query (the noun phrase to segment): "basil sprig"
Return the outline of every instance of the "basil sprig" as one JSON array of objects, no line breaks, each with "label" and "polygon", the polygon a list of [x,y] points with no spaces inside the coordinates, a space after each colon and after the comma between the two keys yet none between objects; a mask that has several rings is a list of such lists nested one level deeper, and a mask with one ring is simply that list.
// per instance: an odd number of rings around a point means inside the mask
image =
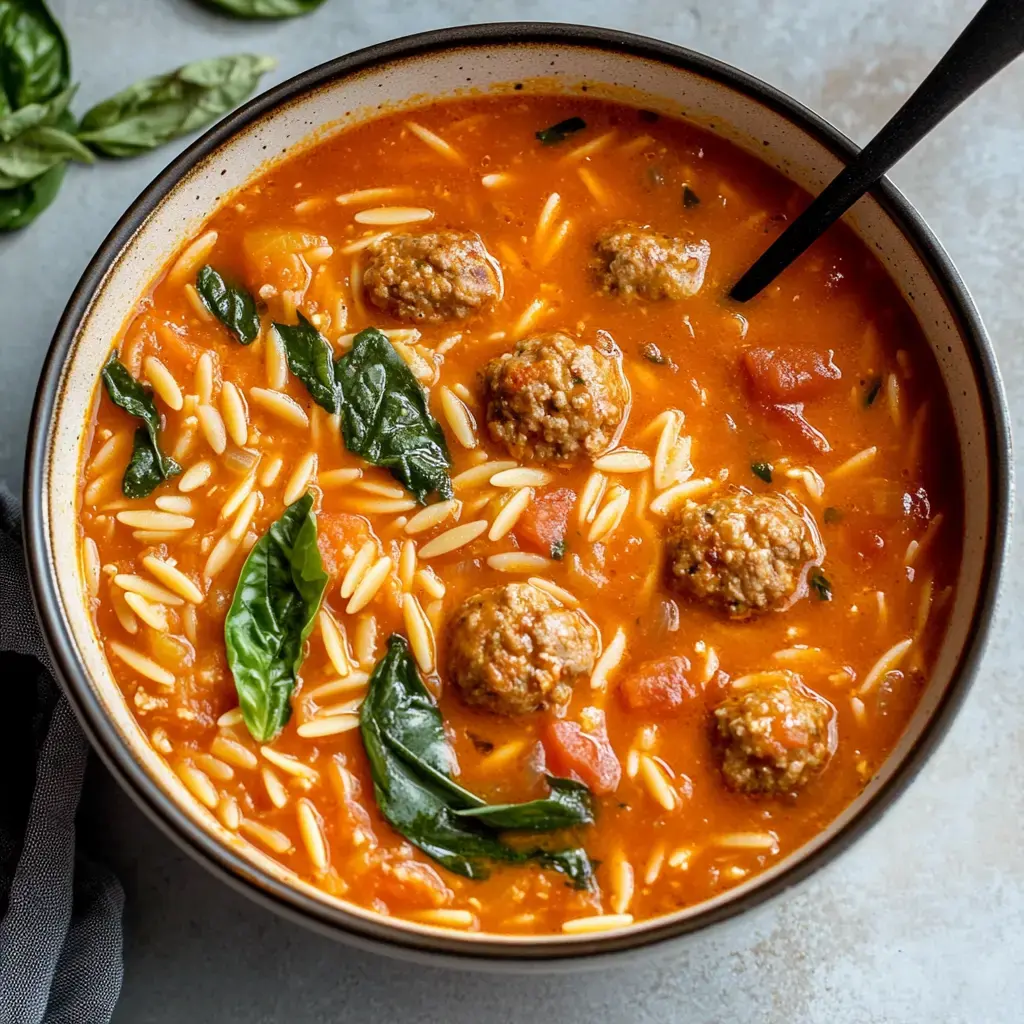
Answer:
[{"label": "basil sprig", "polygon": [[117,406],[143,421],[145,425],[136,431],[132,456],[122,479],[122,492],[129,498],[145,498],[162,482],[180,473],[182,468],[171,458],[163,453],[159,444],[161,418],[150,390],[137,381],[119,360],[117,352],[113,352],[102,371],[102,378],[109,397]]},{"label": "basil sprig", "polygon": [[30,104],[44,102],[66,89],[70,81],[70,59],[66,40],[58,24],[42,0],[0,0],[0,110],[0,114],[9,113]]},{"label": "basil sprig", "polygon": [[388,823],[413,844],[449,870],[472,879],[487,878],[492,863],[521,863],[532,861],[565,874],[578,890],[594,887],[591,862],[582,848],[547,848],[535,845],[512,845],[497,834],[508,829],[546,831],[591,823],[593,819],[589,790],[569,779],[549,779],[551,796],[522,804],[490,805],[452,780],[456,760],[446,737],[440,712],[421,680],[405,639],[397,634],[389,638],[387,652],[374,669],[360,713],[361,734],[371,770],[377,804]]},{"label": "basil sprig", "polygon": [[252,93],[262,75],[277,64],[272,58],[242,54],[202,60],[187,64],[171,72],[139,81],[92,108],[83,116],[79,138],[99,153],[109,157],[132,157],[203,127],[229,111]]},{"label": "basil sprig", "polygon": [[248,291],[239,285],[228,280],[211,266],[205,265],[198,271],[195,284],[196,290],[207,309],[245,345],[251,344],[258,336],[260,331],[260,320],[256,302]]},{"label": "basil sprig", "polygon": [[300,16],[310,13],[322,5],[325,0],[200,0],[204,5],[243,19],[282,19]]},{"label": "basil sprig", "polygon": [[304,644],[312,629],[328,580],[317,544],[317,522],[312,510],[313,497],[308,493],[288,507],[282,515],[254,545],[243,566],[224,625],[227,660],[233,676],[245,724],[254,739],[268,743],[288,721],[291,712],[290,700],[303,654]]}]

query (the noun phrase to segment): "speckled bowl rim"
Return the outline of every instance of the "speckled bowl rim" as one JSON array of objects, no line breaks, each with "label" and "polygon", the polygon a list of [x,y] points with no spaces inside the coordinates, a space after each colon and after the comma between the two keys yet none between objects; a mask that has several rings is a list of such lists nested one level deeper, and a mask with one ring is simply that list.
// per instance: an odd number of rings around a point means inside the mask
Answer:
[{"label": "speckled bowl rim", "polygon": [[79,327],[103,279],[133,235],[183,177],[227,141],[270,112],[313,90],[379,65],[456,48],[502,48],[509,45],[548,44],[623,53],[668,65],[722,84],[784,117],[841,160],[850,161],[859,148],[828,121],[772,86],[722,62],[682,47],[627,32],[565,24],[494,23],[430,31],[378,44],[329,61],[288,80],[241,107],[192,144],[145,189],[113,228],[84,272],[67,305],[50,346],[39,381],[30,426],[24,486],[24,533],[33,599],[58,676],[82,726],[104,763],[149,817],[194,858],[234,888],[289,919],[366,949],[436,963],[502,969],[564,970],[602,962],[610,955],[651,947],[733,917],[784,891],[833,859],[878,820],[919,771],[949,727],[973,680],[987,639],[1008,544],[1013,489],[1011,447],[1006,400],[990,342],[972,298],[947,254],[907,199],[885,178],[871,194],[910,242],[944,298],[965,343],[981,398],[989,457],[989,515],[983,577],[966,644],[935,710],[900,764],[860,811],[822,844],[761,885],[682,919],[657,923],[641,933],[599,933],[583,942],[506,945],[499,938],[405,932],[383,918],[370,920],[317,900],[266,873],[210,836],[160,789],[120,738],[89,684],[83,663],[63,619],[46,529],[44,487],[50,426],[56,410],[61,372]]}]

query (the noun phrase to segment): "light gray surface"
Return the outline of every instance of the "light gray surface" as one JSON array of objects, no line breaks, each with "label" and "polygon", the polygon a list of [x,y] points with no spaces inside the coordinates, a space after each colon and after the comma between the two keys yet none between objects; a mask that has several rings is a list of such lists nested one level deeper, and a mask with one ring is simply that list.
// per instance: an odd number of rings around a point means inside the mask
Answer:
[{"label": "light gray surface", "polygon": [[[534,1022],[815,1022],[873,1024],[930,1021],[995,1024],[1020,1020],[1024,999],[1024,696],[1015,655],[1024,624],[1021,547],[1018,541],[989,654],[968,702],[938,754],[883,822],[832,867],[765,908],[625,970],[565,978],[497,978],[413,967],[358,954],[288,925],[235,895],[177,852],[97,767],[86,800],[86,819],[96,847],[119,870],[127,888],[125,989],[117,1018],[122,1024],[376,1022]],[[510,18],[590,22],[646,33],[706,51],[779,85],[864,142],[907,94],[980,4],[980,0],[622,0],[378,0],[331,0],[311,19],[278,25],[246,26],[211,16],[184,0],[50,0],[72,39],[80,108],[142,76],[200,56],[246,49],[280,58],[274,82],[327,58],[394,35],[450,24]],[[938,232],[972,289],[993,336],[1018,429],[1024,407],[1024,350],[1019,341],[1024,243],[1024,65],[1019,63],[966,105],[901,165],[893,177]],[[61,308],[86,262],[122,210],[174,153],[167,148],[145,159],[72,171],[55,207],[27,231],[0,243],[0,303],[6,314],[0,357],[0,473],[13,487],[20,482],[24,437],[36,375]]]}]

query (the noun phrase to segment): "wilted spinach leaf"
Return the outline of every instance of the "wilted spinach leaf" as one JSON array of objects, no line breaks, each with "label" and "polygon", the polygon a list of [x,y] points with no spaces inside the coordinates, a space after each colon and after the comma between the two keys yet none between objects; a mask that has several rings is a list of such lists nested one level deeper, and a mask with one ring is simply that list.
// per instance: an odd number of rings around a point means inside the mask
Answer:
[{"label": "wilted spinach leaf", "polygon": [[115,351],[102,370],[102,376],[108,395],[115,404],[130,414],[143,420],[146,428],[136,431],[133,454],[122,480],[122,491],[128,498],[142,498],[148,496],[159,483],[181,472],[180,468],[174,460],[162,453],[159,444],[160,416],[150,391],[134,378],[119,360]]},{"label": "wilted spinach leaf", "polygon": [[766,483],[772,483],[773,475],[773,468],[772,464],[762,461],[751,463],[751,470],[753,474]]},{"label": "wilted spinach leaf", "polygon": [[67,43],[59,26],[42,0],[0,0],[0,89],[4,95],[0,102],[0,111],[7,112],[35,103],[49,100],[68,87],[70,79],[70,63]]},{"label": "wilted spinach leaf", "polygon": [[[376,801],[386,820],[404,837],[451,871],[473,879],[486,878],[490,862],[520,863],[532,860],[568,875],[577,889],[593,887],[591,863],[582,849],[519,848],[500,840],[496,831],[508,827],[543,830],[592,821],[589,799],[585,802],[569,780],[554,780],[551,798],[520,805],[501,805],[490,808],[478,797],[459,786],[450,777],[456,761],[444,733],[440,712],[421,680],[404,638],[396,634],[389,638],[387,652],[374,669],[360,713],[361,733],[370,764]],[[506,827],[508,820],[525,823]],[[494,821],[485,820],[489,811]]]},{"label": "wilted spinach leaf", "polygon": [[231,110],[254,90],[261,76],[276,64],[272,58],[243,54],[193,62],[169,73],[140,81],[94,107],[83,117],[79,138],[104,155],[114,157],[134,156],[203,127]]},{"label": "wilted spinach leaf", "polygon": [[386,337],[376,328],[366,328],[355,337],[351,351],[338,359],[335,365],[335,378],[342,391],[342,426],[345,444],[349,451],[378,466],[386,468],[423,504],[433,492],[448,500],[453,494],[449,472],[451,460],[442,429],[429,411],[424,390]]},{"label": "wilted spinach leaf", "polygon": [[700,205],[701,201],[699,197],[688,185],[684,185],[682,192],[682,201],[683,207],[688,209]]},{"label": "wilted spinach leaf", "polygon": [[813,566],[808,575],[808,582],[814,591],[819,600],[826,601],[831,601],[833,595],[831,583],[819,566]]},{"label": "wilted spinach leaf", "polygon": [[553,145],[563,142],[570,135],[585,129],[587,124],[581,117],[574,116],[535,133],[536,138],[544,145]]},{"label": "wilted spinach leaf", "polygon": [[254,545],[243,566],[225,622],[227,660],[233,676],[245,724],[254,738],[261,742],[270,742],[290,717],[290,700],[306,642],[314,622],[328,581],[317,544],[317,522],[312,510],[313,497],[308,493],[288,507],[282,515]]},{"label": "wilted spinach leaf", "polygon": [[300,312],[297,326],[274,323],[274,327],[282,341],[290,369],[305,386],[314,400],[329,413],[335,414],[341,411],[343,399],[341,385],[337,382],[333,357],[333,352],[329,343]]},{"label": "wilted spinach leaf", "polygon": [[281,19],[299,16],[310,13],[322,5],[325,0],[201,0],[205,5],[244,19]]},{"label": "wilted spinach leaf", "polygon": [[197,274],[195,287],[203,302],[213,315],[233,333],[244,346],[250,344],[258,337],[260,330],[260,320],[255,301],[248,291],[235,283],[227,281],[220,273],[207,264],[201,268]]}]

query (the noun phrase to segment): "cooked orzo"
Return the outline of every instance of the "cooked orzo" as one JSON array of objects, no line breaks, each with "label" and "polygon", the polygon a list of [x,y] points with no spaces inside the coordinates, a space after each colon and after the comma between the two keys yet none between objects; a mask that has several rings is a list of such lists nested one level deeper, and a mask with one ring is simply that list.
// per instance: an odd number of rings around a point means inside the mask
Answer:
[{"label": "cooked orzo", "polygon": [[732,282],[808,201],[798,188],[720,139],[681,122],[605,102],[512,94],[445,103],[357,126],[279,164],[225,201],[138,304],[102,374],[80,476],[82,583],[117,681],[154,745],[207,814],[310,883],[380,914],[464,931],[593,934],[701,902],[771,866],[822,830],[865,786],[901,734],[925,685],[948,614],[960,556],[962,509],[954,433],[938,370],[908,309],[873,257],[840,226],[742,312],[724,298]]}]

